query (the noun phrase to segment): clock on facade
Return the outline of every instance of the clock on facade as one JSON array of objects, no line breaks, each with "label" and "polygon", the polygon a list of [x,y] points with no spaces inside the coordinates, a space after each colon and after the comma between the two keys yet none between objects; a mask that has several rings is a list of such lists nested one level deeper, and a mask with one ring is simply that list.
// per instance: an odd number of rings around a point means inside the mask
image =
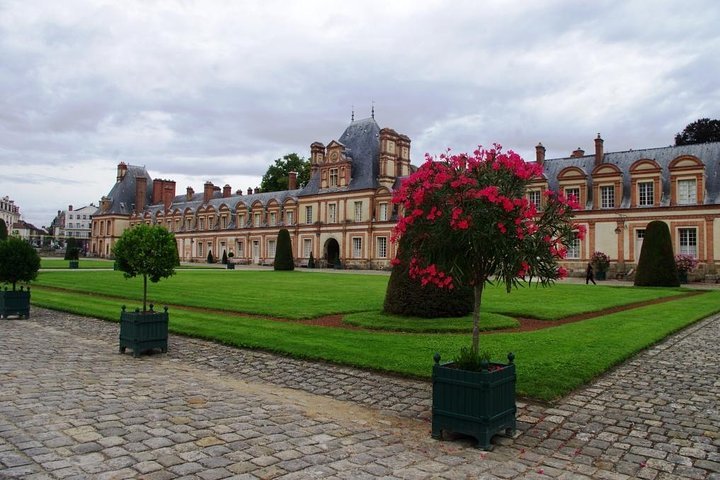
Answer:
[{"label": "clock on facade", "polygon": [[339,152],[335,151],[331,153],[331,160],[336,161],[338,157],[338,153]]}]

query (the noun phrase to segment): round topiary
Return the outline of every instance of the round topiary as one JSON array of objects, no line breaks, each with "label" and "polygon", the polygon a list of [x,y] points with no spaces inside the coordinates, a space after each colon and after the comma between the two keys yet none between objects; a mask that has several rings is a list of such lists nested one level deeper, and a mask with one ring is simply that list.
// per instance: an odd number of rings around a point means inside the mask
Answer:
[{"label": "round topiary", "polygon": [[408,266],[403,263],[397,263],[392,269],[386,293],[384,304],[384,313],[427,318],[456,317],[465,316],[473,311],[473,288],[462,286],[452,289],[440,288],[432,284],[422,285],[420,279],[411,278],[408,272]]},{"label": "round topiary", "polygon": [[292,251],[292,245],[290,235],[288,230],[283,228],[278,232],[277,243],[274,262],[274,270],[294,270],[294,261]]},{"label": "round topiary", "polygon": [[28,282],[36,278],[40,265],[40,259],[36,251],[30,244],[25,241],[15,237],[9,237],[8,239],[0,241],[0,282],[12,284],[13,291],[16,290],[16,282]]},{"label": "round topiary", "polygon": [[647,225],[634,281],[634,286],[663,286],[676,287],[680,285],[672,245],[671,235],[667,224],[662,221],[652,221]]}]

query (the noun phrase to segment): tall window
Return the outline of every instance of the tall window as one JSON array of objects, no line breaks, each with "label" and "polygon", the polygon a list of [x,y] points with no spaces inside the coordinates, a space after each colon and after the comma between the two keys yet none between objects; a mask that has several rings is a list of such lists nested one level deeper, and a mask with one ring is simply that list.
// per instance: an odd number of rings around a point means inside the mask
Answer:
[{"label": "tall window", "polygon": [[639,182],[638,185],[638,206],[652,206],[654,203],[654,182]]},{"label": "tall window", "polygon": [[186,218],[186,225],[185,227],[186,231],[190,231],[192,227],[192,218]]},{"label": "tall window", "polygon": [[690,255],[697,258],[697,230],[694,228],[679,228],[680,254]]},{"label": "tall window", "polygon": [[285,215],[286,221],[286,225],[293,225],[294,223],[294,213],[291,209],[290,211],[286,211]]},{"label": "tall window", "polygon": [[204,217],[200,217],[198,220],[198,229],[200,230],[204,230],[205,228],[205,219]]},{"label": "tall window", "polygon": [[237,217],[237,224],[238,228],[243,228],[245,225],[245,215],[243,214],[238,214]]},{"label": "tall window", "polygon": [[386,203],[380,203],[379,207],[379,211],[378,220],[381,221],[387,221],[388,219],[388,204]]},{"label": "tall window", "polygon": [[635,258],[639,260],[639,259],[643,244],[645,235],[645,230],[643,229],[638,229],[637,231],[636,229],[635,246]]},{"label": "tall window", "polygon": [[613,185],[608,186],[600,186],[601,202],[601,208],[615,208],[615,189]]},{"label": "tall window", "polygon": [[202,257],[203,255],[203,244],[200,242],[198,242],[197,247],[197,256]]},{"label": "tall window", "polygon": [[580,240],[577,233],[573,233],[573,238],[567,246],[567,254],[566,258],[571,259],[579,259],[581,250],[580,245]]},{"label": "tall window", "polygon": [[385,237],[377,237],[377,257],[380,258],[387,258],[387,238]]},{"label": "tall window", "polygon": [[354,202],[354,218],[355,222],[361,222],[362,220],[362,203],[361,201],[358,201]]},{"label": "tall window", "polygon": [[254,226],[256,227],[260,227],[261,225],[261,214],[259,213],[255,213],[254,216]]},{"label": "tall window", "polygon": [[528,192],[528,198],[529,202],[539,208],[540,207],[541,199],[541,192],[538,190],[533,190]]},{"label": "tall window", "polygon": [[306,206],[305,209],[306,223],[308,224],[312,224],[313,222],[313,207],[311,206]]},{"label": "tall window", "polygon": [[303,240],[303,257],[305,258],[309,258],[312,251],[312,239],[307,238]]},{"label": "tall window", "polygon": [[336,187],[338,184],[338,169],[336,168],[332,168],[334,169],[330,169],[329,179],[329,183],[330,187]]},{"label": "tall window", "polygon": [[242,241],[237,241],[237,256],[241,258],[245,256],[244,249],[244,242]]},{"label": "tall window", "polygon": [[691,205],[697,203],[697,184],[695,179],[689,179],[687,180],[679,180],[677,184],[678,186],[678,196],[677,203],[683,205]]},{"label": "tall window", "polygon": [[275,257],[276,249],[276,241],[274,240],[268,240],[268,256],[269,258],[273,258]]},{"label": "tall window", "polygon": [[328,207],[328,223],[336,223],[337,221],[337,205],[335,204],[329,204]]},{"label": "tall window", "polygon": [[226,215],[222,215],[221,220],[221,228],[223,229],[227,228],[227,217]]},{"label": "tall window", "polygon": [[271,226],[275,226],[276,224],[276,214],[275,212],[271,212],[270,215],[270,224]]},{"label": "tall window", "polygon": [[362,256],[362,238],[360,237],[353,237],[352,240],[352,252],[353,258],[361,258]]}]

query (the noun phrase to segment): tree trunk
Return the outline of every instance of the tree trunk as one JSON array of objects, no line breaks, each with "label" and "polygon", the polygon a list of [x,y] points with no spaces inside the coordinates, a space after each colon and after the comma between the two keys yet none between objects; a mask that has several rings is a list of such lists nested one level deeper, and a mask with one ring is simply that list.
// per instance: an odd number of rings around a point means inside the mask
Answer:
[{"label": "tree trunk", "polygon": [[143,275],[144,286],[143,291],[143,314],[147,310],[146,306],[147,300],[147,275]]},{"label": "tree trunk", "polygon": [[481,302],[484,284],[484,280],[483,282],[478,282],[473,286],[474,294],[473,317],[472,349],[473,352],[476,356],[479,352],[479,328],[480,312]]}]

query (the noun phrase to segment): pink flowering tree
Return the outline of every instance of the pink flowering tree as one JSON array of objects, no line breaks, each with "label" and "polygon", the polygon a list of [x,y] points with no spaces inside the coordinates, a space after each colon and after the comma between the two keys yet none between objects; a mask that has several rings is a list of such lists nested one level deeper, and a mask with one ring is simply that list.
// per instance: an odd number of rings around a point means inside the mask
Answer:
[{"label": "pink flowering tree", "polygon": [[425,163],[404,182],[392,200],[402,208],[392,241],[403,241],[395,262],[408,262],[410,276],[420,278],[422,285],[431,284],[450,289],[460,285],[471,285],[474,291],[472,352],[477,355],[479,344],[479,324],[483,288],[487,283],[504,282],[508,292],[524,280],[535,280],[545,286],[568,273],[557,262],[566,256],[566,246],[576,235],[582,238],[584,231],[572,223],[572,210],[578,208],[577,200],[549,191],[545,192],[545,201],[541,212],[525,196],[529,182],[541,175],[541,167],[536,163],[527,163],[517,154],[511,151],[504,152],[498,144],[491,149],[478,149],[472,154],[443,154],[436,159],[427,154]]}]

